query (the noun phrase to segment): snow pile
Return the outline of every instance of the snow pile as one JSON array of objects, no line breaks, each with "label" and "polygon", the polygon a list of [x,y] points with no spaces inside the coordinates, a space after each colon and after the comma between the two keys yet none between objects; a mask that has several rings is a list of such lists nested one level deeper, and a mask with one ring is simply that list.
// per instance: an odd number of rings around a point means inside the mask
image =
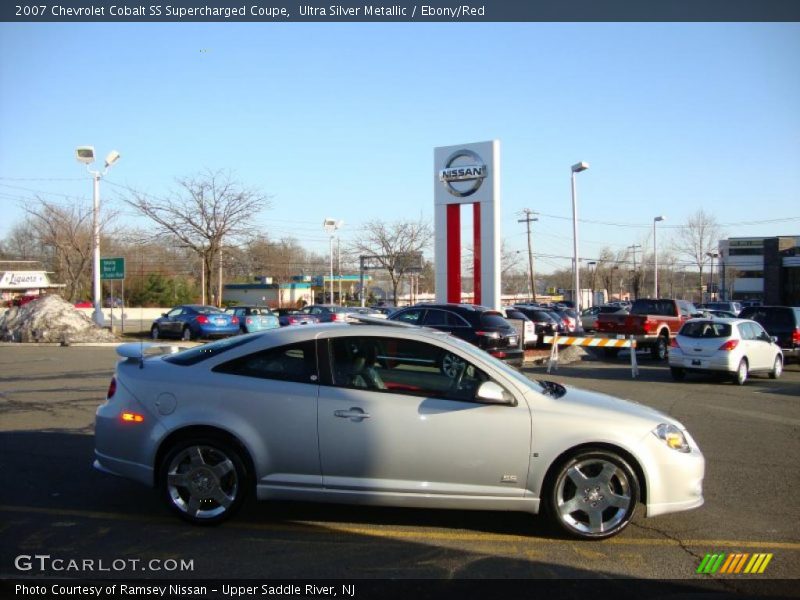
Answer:
[{"label": "snow pile", "polygon": [[113,342],[117,340],[111,332],[95,325],[89,317],[76,309],[73,305],[56,295],[47,295],[19,307],[12,307],[0,316],[0,341],[23,342],[51,342],[68,344],[78,342]]}]

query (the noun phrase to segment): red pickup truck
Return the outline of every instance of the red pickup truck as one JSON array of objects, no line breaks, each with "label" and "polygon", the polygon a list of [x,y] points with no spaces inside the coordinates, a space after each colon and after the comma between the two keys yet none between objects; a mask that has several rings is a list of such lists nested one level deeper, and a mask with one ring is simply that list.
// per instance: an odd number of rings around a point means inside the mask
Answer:
[{"label": "red pickup truck", "polygon": [[[650,348],[653,359],[664,360],[667,355],[671,337],[677,334],[684,322],[698,312],[692,303],[684,300],[658,299],[641,299],[634,301],[629,314],[599,314],[597,320],[597,336],[609,338],[632,338],[636,340],[638,348]],[[610,355],[616,349],[607,349]]]}]

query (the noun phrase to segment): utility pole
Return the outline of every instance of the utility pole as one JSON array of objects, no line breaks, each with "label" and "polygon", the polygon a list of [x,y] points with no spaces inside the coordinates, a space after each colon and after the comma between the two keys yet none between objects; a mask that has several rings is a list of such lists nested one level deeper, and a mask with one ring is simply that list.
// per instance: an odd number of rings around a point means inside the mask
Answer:
[{"label": "utility pole", "polygon": [[636,254],[637,248],[642,248],[641,245],[634,244],[626,248],[632,250],[633,254],[633,278],[634,286],[633,284],[634,292],[637,299],[638,297],[639,285],[639,281],[638,276],[636,270]]},{"label": "utility pole", "polygon": [[527,240],[529,260],[529,275],[532,298],[532,302],[536,302],[535,278],[534,273],[534,259],[532,251],[531,230],[530,226],[531,222],[539,221],[537,217],[532,216],[539,213],[526,208],[521,212],[525,215],[525,219],[519,219],[518,222],[522,223],[522,222],[526,223],[527,233]]}]

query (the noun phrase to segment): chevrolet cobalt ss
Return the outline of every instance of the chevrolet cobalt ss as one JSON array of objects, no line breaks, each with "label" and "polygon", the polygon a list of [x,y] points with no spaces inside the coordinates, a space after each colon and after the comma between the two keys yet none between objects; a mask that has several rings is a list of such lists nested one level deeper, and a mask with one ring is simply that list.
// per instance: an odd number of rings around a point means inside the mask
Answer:
[{"label": "chevrolet cobalt ss", "polygon": [[170,510],[196,525],[217,523],[233,514],[253,490],[259,499],[298,500],[448,509],[510,510],[546,514],[563,532],[579,538],[599,539],[615,535],[626,527],[640,503],[649,517],[701,506],[704,455],[679,421],[646,406],[546,381],[534,381],[465,341],[432,329],[366,324],[335,324],[285,328],[241,336],[170,354],[147,355],[148,343],[119,346],[120,359],[106,397],[96,414],[96,468],[157,488]]}]

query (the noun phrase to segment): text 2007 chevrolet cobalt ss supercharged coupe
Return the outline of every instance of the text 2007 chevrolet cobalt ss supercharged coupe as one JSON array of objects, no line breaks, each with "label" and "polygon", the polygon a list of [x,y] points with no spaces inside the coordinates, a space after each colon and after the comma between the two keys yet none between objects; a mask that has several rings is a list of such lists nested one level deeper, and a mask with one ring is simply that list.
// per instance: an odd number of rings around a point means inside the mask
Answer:
[{"label": "text 2007 chevrolet cobalt ss supercharged coupe", "polygon": [[300,500],[431,508],[543,512],[566,533],[581,538],[607,538],[624,529],[641,503],[649,517],[701,506],[704,457],[681,423],[646,406],[545,381],[535,382],[475,347],[446,334],[418,328],[355,324],[286,328],[232,338],[175,353],[142,357],[143,346],[128,343],[117,350],[121,356],[105,402],[96,415],[96,468],[157,487],[169,507],[186,520],[200,524],[216,523],[236,512],[246,494],[255,491],[259,499]]}]

